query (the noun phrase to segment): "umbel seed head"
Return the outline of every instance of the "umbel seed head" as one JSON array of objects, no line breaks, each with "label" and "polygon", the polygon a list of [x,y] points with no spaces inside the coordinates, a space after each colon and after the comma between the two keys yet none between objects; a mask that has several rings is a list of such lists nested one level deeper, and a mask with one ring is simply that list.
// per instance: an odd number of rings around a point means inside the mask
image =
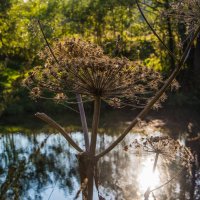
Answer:
[{"label": "umbel seed head", "polygon": [[69,97],[73,94],[81,94],[84,100],[92,100],[96,97],[99,97],[109,104],[115,107],[120,107],[128,105],[131,106],[138,106],[143,107],[151,96],[152,97],[162,84],[162,78],[160,74],[148,68],[143,66],[139,63],[133,62],[125,58],[114,57],[114,58],[104,54],[102,48],[94,44],[78,39],[73,39],[65,38],[61,40],[53,43],[52,48],[58,61],[57,63],[50,53],[48,47],[39,53],[39,57],[44,62],[43,66],[35,67],[24,82],[26,86],[31,90],[30,94],[32,98],[44,97],[45,91],[49,91],[52,95],[51,98],[57,101],[71,102]]},{"label": "umbel seed head", "polygon": [[139,139],[135,139],[131,144],[125,146],[124,149],[126,151],[134,151],[143,154],[141,153],[159,154],[166,161],[170,163],[173,162],[178,161],[180,165],[186,167],[190,170],[191,165],[194,160],[194,158],[190,150],[190,149],[185,146],[180,144],[180,142],[168,136],[152,136],[148,137]]}]

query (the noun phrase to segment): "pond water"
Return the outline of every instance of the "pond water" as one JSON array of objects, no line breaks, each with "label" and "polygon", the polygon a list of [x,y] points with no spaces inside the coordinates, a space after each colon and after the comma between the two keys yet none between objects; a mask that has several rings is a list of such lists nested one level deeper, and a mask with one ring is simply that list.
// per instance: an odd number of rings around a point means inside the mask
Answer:
[{"label": "pond water", "polygon": [[[36,130],[30,128],[22,129],[20,132],[15,130],[7,132],[3,129],[0,134],[0,199],[10,200],[14,199],[27,200],[65,200],[69,200],[74,199],[79,189],[79,184],[78,165],[76,157],[76,152],[66,141],[60,134],[55,133],[47,128],[43,127],[42,129]],[[153,196],[150,196],[149,200],[157,199],[162,200],[166,199],[173,200],[194,199],[199,199],[199,186],[200,188],[199,170],[196,171],[196,176],[192,178],[188,172],[184,171],[180,174],[180,167],[173,165],[166,165],[163,159],[159,159],[157,169],[153,175],[152,171],[155,154],[138,155],[131,151],[124,151],[124,146],[131,143],[136,138],[141,137],[141,133],[134,129],[125,139],[125,140],[112,151],[101,159],[99,163],[99,193],[107,200],[140,200],[144,199],[144,193],[148,187],[155,188],[161,185],[172,178],[176,177],[168,184],[159,189],[154,191]],[[118,130],[115,122],[115,128],[111,128],[107,131],[104,129],[100,129],[100,133],[98,137],[98,149],[103,150],[113,141],[118,137],[118,132],[127,123],[124,123]],[[70,133],[73,139],[83,148],[83,135],[78,127]],[[147,125],[146,127],[151,135],[166,135],[165,131],[153,129]],[[96,189],[94,200],[98,199]],[[82,199],[80,195],[77,199]],[[69,127],[64,127],[68,130]]]}]

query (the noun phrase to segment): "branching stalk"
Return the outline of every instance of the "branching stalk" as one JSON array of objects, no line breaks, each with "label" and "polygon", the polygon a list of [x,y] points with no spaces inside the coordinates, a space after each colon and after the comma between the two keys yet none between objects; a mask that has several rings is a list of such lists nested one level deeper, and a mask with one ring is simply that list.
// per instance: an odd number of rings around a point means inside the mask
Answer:
[{"label": "branching stalk", "polygon": [[159,154],[160,153],[156,153],[156,157],[155,158],[152,172],[155,173],[156,168],[158,160]]},{"label": "branching stalk", "polygon": [[123,140],[124,138],[136,124],[149,112],[152,107],[159,99],[167,89],[178,74],[181,68],[184,64],[185,62],[191,47],[193,43],[200,31],[200,25],[198,28],[191,39],[179,62],[177,66],[173,71],[169,78],[166,80],[163,86],[155,95],[152,99],[144,108],[133,120],[131,123],[118,138],[117,140],[112,143],[109,147],[95,157],[98,159],[103,156],[109,152]]},{"label": "branching stalk", "polygon": [[49,43],[43,30],[42,24],[41,24],[40,20],[37,20],[39,25],[39,27],[41,31],[45,41],[49,49],[51,54],[55,60],[58,65],[59,65],[59,62],[54,53]]},{"label": "branching stalk", "polygon": [[88,130],[86,118],[85,112],[81,96],[80,94],[76,94],[76,97],[78,104],[79,111],[81,120],[82,127],[84,135],[85,145],[86,151],[89,152],[89,141]]},{"label": "branching stalk", "polygon": [[95,97],[94,104],[93,120],[92,125],[92,132],[90,146],[90,161],[89,165],[88,182],[88,200],[93,200],[93,195],[94,177],[94,168],[95,162],[94,155],[95,157],[96,147],[97,137],[99,121],[100,113],[100,109],[101,101],[100,97]]},{"label": "branching stalk", "polygon": [[155,30],[151,25],[145,16],[139,4],[138,0],[136,0],[136,2],[138,9],[140,12],[146,23],[149,27],[153,33],[158,39],[168,52],[170,55],[171,56],[175,59],[176,59],[176,57],[172,51],[168,48],[164,42],[156,32]]},{"label": "branching stalk", "polygon": [[90,151],[91,155],[93,155],[94,157],[96,148],[97,134],[99,122],[100,112],[100,107],[101,101],[100,97],[95,97],[94,104],[93,122],[92,123],[92,133],[91,138]]},{"label": "branching stalk", "polygon": [[79,152],[83,152],[83,151],[72,139],[64,129],[56,122],[48,116],[46,114],[42,113],[37,113],[34,115],[48,124],[52,127],[59,131],[69,143],[71,145]]}]

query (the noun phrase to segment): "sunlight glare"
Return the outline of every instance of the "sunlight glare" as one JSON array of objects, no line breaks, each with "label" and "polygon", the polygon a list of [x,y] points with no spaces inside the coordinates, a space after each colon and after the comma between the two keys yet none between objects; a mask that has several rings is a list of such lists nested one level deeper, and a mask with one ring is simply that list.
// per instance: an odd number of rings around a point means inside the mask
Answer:
[{"label": "sunlight glare", "polygon": [[160,181],[159,175],[159,171],[157,169],[153,175],[152,169],[153,167],[153,163],[151,159],[149,158],[144,161],[143,166],[141,169],[140,173],[138,177],[139,186],[141,191],[144,192],[146,191],[148,187],[152,188],[152,189],[159,185]]}]

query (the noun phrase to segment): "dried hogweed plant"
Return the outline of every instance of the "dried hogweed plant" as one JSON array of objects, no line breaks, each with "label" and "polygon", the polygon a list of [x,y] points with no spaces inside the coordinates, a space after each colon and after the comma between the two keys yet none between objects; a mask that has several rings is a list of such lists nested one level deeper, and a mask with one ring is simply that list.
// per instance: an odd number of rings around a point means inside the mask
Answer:
[{"label": "dried hogweed plant", "polygon": [[[44,61],[44,66],[35,67],[33,71],[29,73],[29,77],[25,80],[25,84],[30,90],[31,97],[36,98],[45,98],[45,91],[51,92],[52,96],[48,97],[53,99],[57,102],[70,103],[74,103],[73,95],[77,93],[82,95],[83,101],[93,101],[95,97],[99,97],[110,105],[116,107],[122,107],[127,105],[135,107],[144,107],[146,103],[155,93],[160,87],[163,82],[161,74],[153,70],[142,66],[140,63],[132,62],[125,58],[112,58],[104,54],[102,49],[98,46],[88,42],[78,39],[70,39],[66,38],[61,41],[55,42],[52,47],[52,48],[56,57],[59,61],[59,66],[54,58],[50,54],[48,48],[45,48],[39,55],[40,59]],[[166,95],[162,95],[161,101],[166,100]]]},{"label": "dried hogweed plant", "polygon": [[[85,186],[80,188],[84,200],[93,200],[93,193],[94,179],[96,183],[96,168],[98,160],[112,150],[115,146],[119,144],[130,131],[148,112],[153,106],[159,107],[158,102],[166,100],[165,92],[174,80],[181,68],[184,64],[191,47],[195,39],[200,31],[200,27],[196,30],[191,39],[181,58],[177,60],[177,66],[167,80],[163,82],[162,78],[159,73],[153,71],[147,68],[140,66],[140,63],[135,63],[123,58],[112,58],[104,54],[101,48],[91,43],[76,39],[65,39],[55,42],[51,47],[48,42],[42,29],[39,20],[38,22],[42,33],[46,42],[47,46],[38,56],[43,60],[43,65],[35,68],[24,82],[25,86],[30,90],[30,93],[33,98],[48,98],[53,99],[57,102],[74,103],[73,95],[77,96],[78,105],[83,105],[81,98],[85,101],[93,101],[94,105],[91,140],[85,140],[86,148],[85,152],[59,124],[42,112],[35,115],[59,131],[72,146],[79,152],[78,157],[80,170],[81,183]],[[143,107],[142,111],[134,118],[130,124],[116,140],[103,151],[96,155],[96,143],[100,112],[100,106],[102,100],[115,107],[122,107],[126,105]],[[176,57],[169,50],[152,27],[150,25],[141,10],[137,1],[139,10],[152,31],[165,47],[171,56]],[[87,137],[87,123],[84,116],[83,107],[80,110],[79,108],[83,131],[85,127]],[[164,86],[160,87],[162,83],[162,81]]]},{"label": "dried hogweed plant", "polygon": [[[35,67],[24,82],[25,86],[30,90],[30,94],[32,98],[45,98],[52,99],[56,102],[61,103],[75,103],[74,96],[77,94],[81,95],[83,102],[88,101],[94,101],[94,106],[91,141],[88,150],[83,154],[79,160],[83,164],[79,164],[84,168],[81,182],[83,183],[87,178],[88,187],[84,189],[93,190],[93,178],[95,175],[95,170],[96,162],[94,158],[96,150],[96,145],[98,126],[100,114],[100,107],[102,99],[110,105],[117,108],[125,106],[144,107],[149,100],[158,90],[163,82],[162,77],[159,73],[145,67],[141,66],[141,64],[133,62],[125,58],[111,57],[105,55],[100,47],[94,44],[78,39],[70,39],[66,38],[60,41],[57,41],[52,45],[53,57],[47,46],[39,55],[40,59],[44,62],[44,67],[42,66]],[[37,116],[41,118],[45,121],[52,124],[52,121],[46,116],[40,114]],[[164,93],[160,99],[160,103],[166,99],[166,95]],[[86,198],[92,199],[92,192],[88,192],[91,196]],[[72,145],[78,150],[81,150],[73,143]],[[90,173],[90,175],[86,174],[87,169]],[[159,103],[158,101],[155,105],[158,107]],[[85,196],[87,196],[87,192],[83,192]],[[48,97],[46,95],[48,91]]]},{"label": "dried hogweed plant", "polygon": [[[142,138],[140,139],[136,139],[130,144],[125,146],[124,149],[126,151],[131,151],[135,153],[139,153],[141,155],[144,153],[151,154],[155,154],[155,157],[152,172],[153,174],[155,171],[158,163],[158,159],[161,158],[166,162],[169,164],[174,163],[176,163],[183,168],[190,170],[191,165],[194,160],[194,158],[189,148],[186,147],[180,144],[180,142],[171,138],[168,136],[154,136],[156,137],[151,136],[151,137]],[[149,198],[150,193],[157,189],[152,189],[148,187],[144,195],[145,200],[148,200]],[[157,188],[159,189],[163,186],[171,182],[167,180],[167,183],[160,186]]]},{"label": "dried hogweed plant", "polygon": [[184,167],[189,168],[191,163],[193,160],[193,156],[189,148],[188,148],[183,145],[181,145],[179,141],[173,139],[168,136],[152,136],[143,138],[139,139],[135,139],[131,144],[125,146],[123,150],[129,151],[133,151],[133,152],[142,154],[145,153],[149,154],[150,153],[157,154],[162,157],[165,161],[170,162],[178,161],[178,163],[182,166],[186,166]]}]

